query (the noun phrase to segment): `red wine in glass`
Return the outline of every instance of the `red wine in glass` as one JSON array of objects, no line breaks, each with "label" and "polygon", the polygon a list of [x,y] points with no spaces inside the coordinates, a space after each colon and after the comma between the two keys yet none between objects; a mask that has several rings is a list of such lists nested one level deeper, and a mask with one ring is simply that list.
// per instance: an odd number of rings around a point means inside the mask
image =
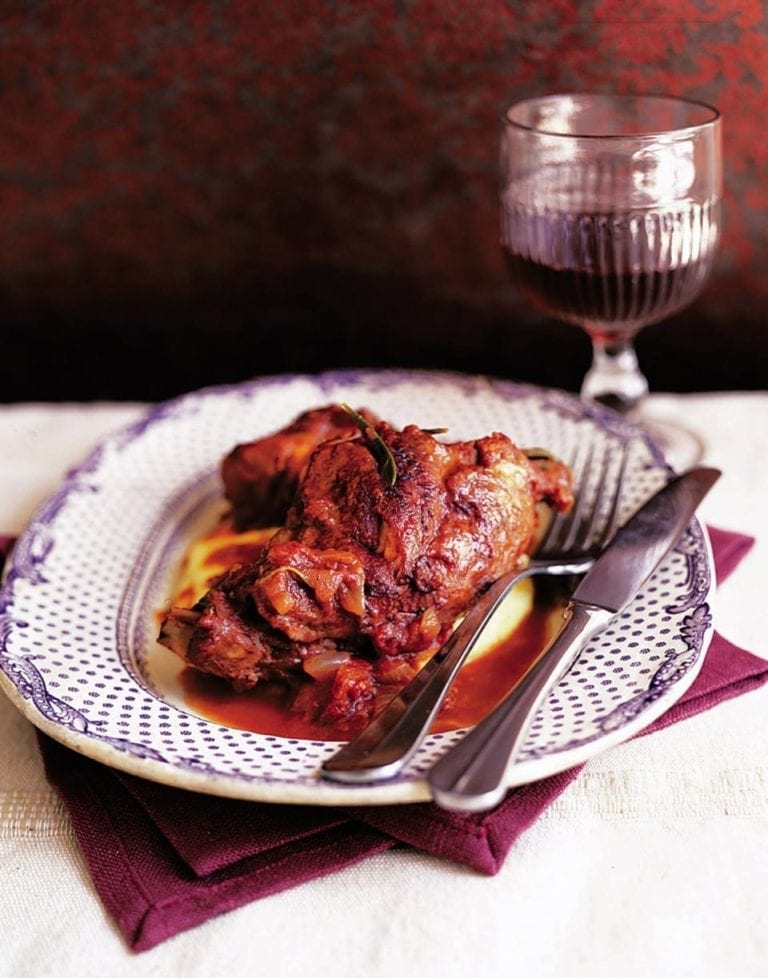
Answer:
[{"label": "red wine in glass", "polygon": [[581,395],[636,415],[649,386],[639,367],[632,341],[640,329],[671,316],[692,302],[709,279],[719,240],[722,177],[720,116],[715,108],[688,100],[664,96],[571,94],[528,99],[506,110],[501,140],[501,241],[510,277],[521,295],[546,313],[579,326],[591,337],[594,359],[581,387]]},{"label": "red wine in glass", "polygon": [[716,251],[719,220],[719,201],[702,206],[643,214],[585,214],[550,211],[543,218],[514,205],[503,211],[502,241],[509,277],[523,297],[547,314],[583,327],[593,337],[608,342],[632,335],[646,325],[665,319],[690,304],[707,282]]}]

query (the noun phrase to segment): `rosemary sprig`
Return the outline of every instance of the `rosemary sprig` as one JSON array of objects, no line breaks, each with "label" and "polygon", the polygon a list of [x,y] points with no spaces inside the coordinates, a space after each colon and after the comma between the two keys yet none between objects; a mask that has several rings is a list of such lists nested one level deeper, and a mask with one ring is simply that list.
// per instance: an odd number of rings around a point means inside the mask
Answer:
[{"label": "rosemary sprig", "polygon": [[339,405],[347,413],[361,432],[370,450],[377,462],[382,476],[387,485],[394,486],[398,476],[395,458],[389,448],[373,426],[361,415],[344,402]]}]

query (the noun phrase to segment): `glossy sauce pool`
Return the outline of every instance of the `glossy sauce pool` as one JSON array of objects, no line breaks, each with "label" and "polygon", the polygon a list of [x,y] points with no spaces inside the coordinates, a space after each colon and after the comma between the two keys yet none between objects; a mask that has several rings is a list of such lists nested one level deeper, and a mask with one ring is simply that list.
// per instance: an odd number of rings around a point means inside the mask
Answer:
[{"label": "glossy sauce pool", "polygon": [[[432,732],[443,732],[473,725],[489,712],[520,679],[536,659],[556,630],[562,618],[563,601],[550,595],[546,597],[538,591],[532,608],[515,630],[482,656],[468,662],[457,677],[449,701],[445,704],[432,728]],[[352,735],[348,729],[337,729],[327,724],[320,724],[290,710],[287,692],[273,684],[266,684],[245,692],[235,692],[226,681],[186,668],[180,676],[185,700],[194,711],[219,724],[249,731],[294,739],[323,740],[348,740]]]}]

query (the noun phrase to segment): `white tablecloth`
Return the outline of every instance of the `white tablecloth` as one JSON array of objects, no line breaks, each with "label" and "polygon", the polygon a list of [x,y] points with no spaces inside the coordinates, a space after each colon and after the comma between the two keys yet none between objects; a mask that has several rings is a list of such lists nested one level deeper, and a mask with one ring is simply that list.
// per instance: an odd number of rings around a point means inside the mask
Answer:
[{"label": "white tablecloth", "polygon": [[[98,901],[63,808],[44,779],[31,727],[0,694],[0,975],[15,978],[53,976],[281,976],[492,978],[515,975],[610,978],[768,976],[768,686],[658,733],[626,744],[597,757],[514,847],[500,873],[491,879],[411,851],[388,852],[355,867],[249,905],[139,955],[129,952]],[[768,572],[768,392],[653,397],[652,409],[661,416],[672,415],[705,434],[706,460],[725,472],[699,513],[714,526],[754,533],[758,544],[720,590],[715,611],[718,629],[733,642],[767,658],[766,624]],[[144,407],[124,404],[64,405],[0,405],[0,532],[19,532],[38,504],[102,434],[134,419]]]}]

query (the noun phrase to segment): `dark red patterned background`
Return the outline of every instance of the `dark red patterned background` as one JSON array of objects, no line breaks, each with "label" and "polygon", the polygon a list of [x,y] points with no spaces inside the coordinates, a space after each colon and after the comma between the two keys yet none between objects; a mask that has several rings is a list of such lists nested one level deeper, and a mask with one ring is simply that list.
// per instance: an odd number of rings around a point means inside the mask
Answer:
[{"label": "dark red patterned background", "polygon": [[575,389],[588,360],[587,340],[575,329],[542,318],[519,302],[507,283],[498,247],[496,191],[497,120],[504,105],[520,97],[561,90],[668,92],[714,102],[724,113],[727,227],[713,283],[692,309],[641,334],[640,355],[655,389],[767,387],[768,337],[768,6],[759,0],[509,0],[282,0],[275,2],[152,0],[6,0],[0,10],[0,399],[122,397],[161,398],[198,386],[267,373],[355,365],[418,365],[476,370]]}]

